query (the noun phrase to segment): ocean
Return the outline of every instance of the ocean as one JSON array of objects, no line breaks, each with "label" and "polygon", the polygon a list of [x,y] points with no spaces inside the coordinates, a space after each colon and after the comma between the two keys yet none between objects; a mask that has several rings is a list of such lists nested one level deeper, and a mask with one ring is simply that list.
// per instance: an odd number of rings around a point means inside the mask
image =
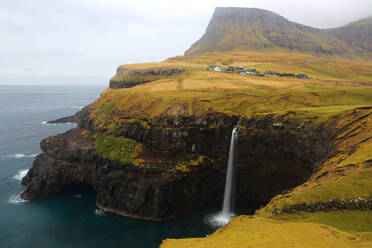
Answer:
[{"label": "ocean", "polygon": [[29,247],[51,247],[55,248],[64,247],[98,247],[147,248],[158,247],[164,238],[202,237],[213,232],[216,228],[209,225],[206,220],[214,210],[209,208],[202,210],[194,211],[170,221],[162,222],[149,222],[129,219],[97,210],[95,206],[95,191],[89,188],[83,188],[66,191],[46,199],[24,202],[18,196],[24,189],[20,182],[31,166],[35,156],[41,152],[39,145],[41,139],[51,135],[64,132],[76,126],[75,124],[51,125],[46,125],[45,121],[52,120],[74,114],[84,106],[97,99],[106,86],[18,86],[0,85],[0,248]]}]

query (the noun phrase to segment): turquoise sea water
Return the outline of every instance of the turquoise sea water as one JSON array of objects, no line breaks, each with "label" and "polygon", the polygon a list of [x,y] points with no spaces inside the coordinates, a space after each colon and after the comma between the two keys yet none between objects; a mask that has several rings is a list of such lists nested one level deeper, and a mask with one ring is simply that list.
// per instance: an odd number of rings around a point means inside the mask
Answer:
[{"label": "turquoise sea water", "polygon": [[104,86],[11,86],[0,85],[0,248],[17,247],[65,247],[102,247],[145,248],[157,247],[164,238],[201,237],[213,232],[214,229],[205,223],[204,219],[214,209],[208,209],[189,213],[174,220],[158,223],[133,220],[97,211],[95,207],[95,192],[89,188],[83,188],[66,191],[47,199],[27,202],[20,202],[17,197],[23,190],[20,180],[25,170],[31,167],[35,155],[41,152],[39,145],[40,139],[72,128],[76,125],[46,125],[41,122],[75,114],[81,107],[93,102],[105,88]]}]

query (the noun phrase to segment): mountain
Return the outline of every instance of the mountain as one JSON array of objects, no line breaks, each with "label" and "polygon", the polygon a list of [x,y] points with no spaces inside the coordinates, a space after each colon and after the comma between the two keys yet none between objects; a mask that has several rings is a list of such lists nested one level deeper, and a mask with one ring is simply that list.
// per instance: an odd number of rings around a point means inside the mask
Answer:
[{"label": "mountain", "polygon": [[185,55],[192,55],[209,52],[217,52],[237,50],[252,50],[272,48],[277,48],[315,54],[337,55],[348,56],[356,55],[361,56],[370,56],[372,52],[372,18],[368,18],[339,28],[329,29],[319,29],[292,22],[281,16],[272,12],[266,10],[251,8],[216,8],[212,18],[203,37],[194,44],[185,53]]},{"label": "mountain", "polygon": [[327,30],[330,34],[347,43],[351,47],[361,52],[365,51],[372,52],[372,16],[352,23],[348,25],[338,28]]}]

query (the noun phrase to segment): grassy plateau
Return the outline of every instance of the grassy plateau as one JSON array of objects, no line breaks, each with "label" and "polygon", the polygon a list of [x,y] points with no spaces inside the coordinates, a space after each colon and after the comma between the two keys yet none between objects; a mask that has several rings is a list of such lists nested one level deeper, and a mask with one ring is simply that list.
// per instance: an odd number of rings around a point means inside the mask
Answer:
[{"label": "grassy plateau", "polygon": [[[209,53],[192,56],[175,57],[159,63],[138,64],[121,66],[126,70],[144,70],[168,68],[177,68],[185,71],[170,77],[156,77],[154,81],[123,89],[106,89],[100,98],[90,105],[91,116],[95,127],[106,130],[106,134],[98,134],[95,145],[97,154],[128,163],[133,163],[144,148],[132,140],[115,136],[123,122],[137,122],[145,128],[149,128],[149,121],[159,115],[182,116],[197,116],[209,112],[220,112],[247,118],[271,115],[282,115],[293,111],[297,121],[317,125],[332,125],[339,130],[336,154],[325,160],[320,168],[303,184],[285,193],[276,196],[253,216],[238,216],[229,224],[208,237],[176,240],[165,240],[161,247],[307,247],[372,247],[372,212],[359,210],[288,214],[284,213],[273,214],[274,210],[300,203],[313,203],[327,201],[331,199],[355,199],[360,197],[372,200],[372,62],[364,59],[318,56],[286,52],[280,50],[264,51],[236,51],[225,53]],[[311,79],[284,78],[268,76],[262,77],[211,71],[205,71],[206,65],[242,66],[263,72],[267,70],[292,73],[306,73]],[[179,163],[179,169],[187,170],[183,165]],[[128,153],[122,151],[133,151]]]}]

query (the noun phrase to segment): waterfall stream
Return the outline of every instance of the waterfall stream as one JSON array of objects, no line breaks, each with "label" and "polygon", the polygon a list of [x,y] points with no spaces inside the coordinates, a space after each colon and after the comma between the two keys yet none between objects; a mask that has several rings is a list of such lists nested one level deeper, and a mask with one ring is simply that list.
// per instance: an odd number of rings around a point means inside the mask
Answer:
[{"label": "waterfall stream", "polygon": [[230,146],[229,150],[228,163],[226,177],[225,185],[224,198],[222,212],[216,215],[210,216],[206,218],[206,222],[216,227],[223,226],[230,222],[231,219],[235,216],[233,212],[234,185],[235,163],[235,150],[238,140],[238,130],[239,122],[234,128],[232,132]]},{"label": "waterfall stream", "polygon": [[234,174],[235,152],[235,148],[237,144],[238,136],[238,125],[233,128],[231,139],[229,152],[228,163],[226,178],[225,187],[223,206],[223,209],[222,214],[225,216],[229,216],[232,214],[234,185]]}]

